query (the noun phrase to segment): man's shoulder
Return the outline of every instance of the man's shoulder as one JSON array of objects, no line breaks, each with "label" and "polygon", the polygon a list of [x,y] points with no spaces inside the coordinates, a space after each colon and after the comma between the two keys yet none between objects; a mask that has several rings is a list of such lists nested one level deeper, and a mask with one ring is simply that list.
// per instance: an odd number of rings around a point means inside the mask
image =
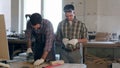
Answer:
[{"label": "man's shoulder", "polygon": [[65,18],[64,20],[60,21],[60,24],[62,24],[67,22]]},{"label": "man's shoulder", "polygon": [[47,19],[43,19],[42,22],[42,23],[41,26],[42,24],[45,28],[48,27],[53,28],[53,26],[51,22]]},{"label": "man's shoulder", "polygon": [[42,24],[44,24],[48,25],[53,24],[47,19],[43,19],[42,22]]},{"label": "man's shoulder", "polygon": [[75,17],[74,22],[83,23],[83,22],[76,18]]},{"label": "man's shoulder", "polygon": [[51,22],[47,19],[42,19],[43,22]]},{"label": "man's shoulder", "polygon": [[75,20],[75,21],[82,25],[86,24],[84,23],[78,19]]}]

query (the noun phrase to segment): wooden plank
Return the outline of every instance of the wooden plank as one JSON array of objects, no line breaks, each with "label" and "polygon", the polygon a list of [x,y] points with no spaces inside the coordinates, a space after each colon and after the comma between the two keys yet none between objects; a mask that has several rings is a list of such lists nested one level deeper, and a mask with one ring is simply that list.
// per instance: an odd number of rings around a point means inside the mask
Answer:
[{"label": "wooden plank", "polygon": [[0,59],[7,60],[9,59],[9,53],[8,46],[8,42],[6,36],[6,31],[5,26],[4,15],[0,15]]}]

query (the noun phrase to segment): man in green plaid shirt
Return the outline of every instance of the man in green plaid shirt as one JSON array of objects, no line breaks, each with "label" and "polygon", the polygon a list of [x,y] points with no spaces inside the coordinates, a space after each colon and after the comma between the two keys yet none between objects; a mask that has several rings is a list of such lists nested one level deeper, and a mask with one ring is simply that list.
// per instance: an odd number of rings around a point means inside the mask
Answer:
[{"label": "man in green plaid shirt", "polygon": [[80,51],[81,47],[80,49],[81,45],[81,43],[87,42],[87,29],[84,23],[83,23],[77,19],[76,19],[74,10],[74,6],[71,4],[67,4],[66,6],[65,4],[64,10],[66,19],[62,20],[59,24],[57,30],[56,36],[56,40],[59,44],[60,46],[61,44],[61,49],[60,53],[61,59],[62,59],[67,63],[82,63],[82,58],[83,58],[81,54],[81,49]]}]

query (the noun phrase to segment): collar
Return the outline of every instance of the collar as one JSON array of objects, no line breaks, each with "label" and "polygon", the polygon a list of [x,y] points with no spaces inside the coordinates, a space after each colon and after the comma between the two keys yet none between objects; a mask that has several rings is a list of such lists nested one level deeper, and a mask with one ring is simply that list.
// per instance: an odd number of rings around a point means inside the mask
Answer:
[{"label": "collar", "polygon": [[[77,23],[78,21],[79,20],[75,18],[71,21],[74,23]],[[68,23],[69,22],[66,18],[65,21],[65,23]]]}]

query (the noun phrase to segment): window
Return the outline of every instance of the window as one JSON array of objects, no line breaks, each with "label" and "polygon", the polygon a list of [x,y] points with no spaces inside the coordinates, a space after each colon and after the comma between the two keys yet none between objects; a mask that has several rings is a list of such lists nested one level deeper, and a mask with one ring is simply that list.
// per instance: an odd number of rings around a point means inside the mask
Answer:
[{"label": "window", "polygon": [[52,0],[52,3],[51,0],[44,0],[43,10],[43,14],[44,18],[49,19],[52,23],[54,28],[54,32],[56,32],[58,23],[62,20],[62,0]]},{"label": "window", "polygon": [[[26,23],[28,19],[25,18],[26,13],[27,14],[31,14],[36,12],[41,14],[42,16],[43,14],[43,18],[50,20],[53,25],[54,31],[55,32],[56,32],[58,23],[61,21],[62,17],[62,0],[52,0],[52,3],[51,0],[24,0],[23,1],[22,3],[22,0],[21,1],[21,5],[23,9],[21,9],[19,10],[23,13],[18,14],[22,17],[19,18],[21,18],[19,22],[21,22],[22,19],[23,23],[24,24],[19,24],[20,26],[20,28],[19,28],[21,31],[26,29]],[[41,2],[43,1],[43,3]],[[34,6],[33,4],[34,2]]]},{"label": "window", "polygon": [[24,17],[23,21],[24,19],[23,30],[27,29],[26,28],[26,23],[28,19],[28,17],[26,20],[25,15],[27,14],[31,14],[36,12],[41,14],[41,0],[24,0],[24,8],[23,13],[24,13],[23,17],[24,15],[23,19]]}]

